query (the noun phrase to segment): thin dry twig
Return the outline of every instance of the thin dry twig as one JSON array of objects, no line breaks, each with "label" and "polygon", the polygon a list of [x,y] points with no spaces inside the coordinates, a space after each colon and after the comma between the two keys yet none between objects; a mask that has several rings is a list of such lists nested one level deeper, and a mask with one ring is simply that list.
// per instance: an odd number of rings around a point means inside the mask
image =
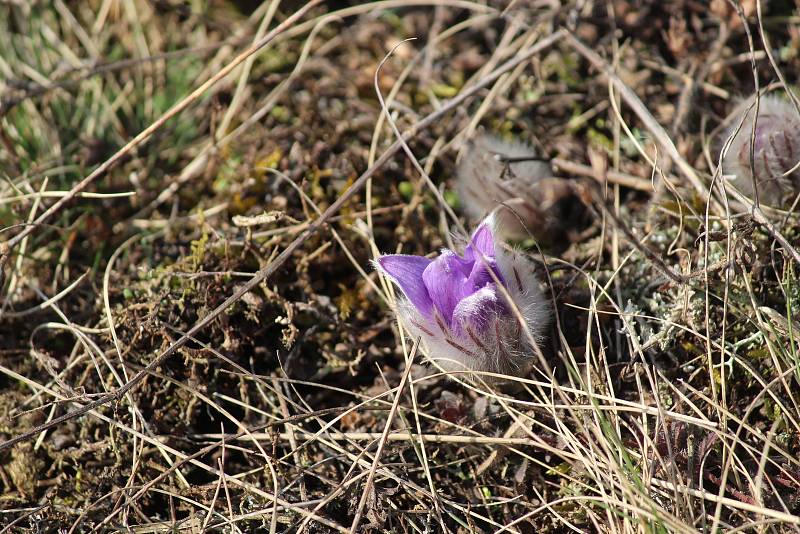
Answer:
[{"label": "thin dry twig", "polygon": [[660,257],[641,242],[631,231],[630,225],[621,220],[612,207],[607,205],[607,203],[598,192],[593,184],[587,184],[586,187],[578,188],[579,193],[585,193],[580,197],[585,197],[588,195],[591,199],[591,204],[600,208],[603,213],[612,220],[616,228],[622,231],[628,239],[631,244],[651,261],[654,266],[663,274],[676,283],[680,284],[684,284],[688,282],[689,278],[676,272],[663,261]]},{"label": "thin dry twig", "polygon": [[[604,178],[610,183],[619,185],[640,191],[653,192],[653,185],[652,180],[610,169],[604,173]],[[570,174],[598,179],[598,174],[590,166],[574,162],[560,158],[553,158],[550,162],[556,171],[560,170]]]}]

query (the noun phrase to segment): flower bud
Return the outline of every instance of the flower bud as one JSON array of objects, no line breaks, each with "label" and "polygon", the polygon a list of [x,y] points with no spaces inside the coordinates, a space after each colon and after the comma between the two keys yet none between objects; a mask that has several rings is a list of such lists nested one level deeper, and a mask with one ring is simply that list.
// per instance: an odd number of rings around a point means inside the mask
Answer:
[{"label": "flower bud", "polygon": [[494,229],[496,222],[491,216],[481,224],[473,234],[462,255],[445,248],[436,259],[409,255],[385,255],[378,258],[376,268],[391,279],[405,295],[395,307],[398,319],[414,338],[421,337],[424,352],[446,371],[471,371],[518,375],[528,371],[535,355],[526,328],[538,343],[549,321],[549,307],[540,287],[531,262],[519,252],[505,250],[496,240]]},{"label": "flower bud", "polygon": [[457,172],[456,188],[468,216],[473,220],[478,220],[490,213],[494,214],[497,221],[497,231],[510,239],[520,240],[533,237],[542,242],[551,243],[561,239],[564,229],[563,201],[572,197],[572,191],[567,181],[552,176],[552,170],[549,164],[538,159],[533,148],[521,142],[506,142],[496,136],[483,135],[470,142],[460,163]]},{"label": "flower bud", "polygon": [[[775,207],[781,207],[792,201],[793,197],[800,191],[800,173],[796,170],[788,174],[800,161],[800,117],[791,102],[779,96],[769,95],[759,98],[758,120],[754,121],[754,107],[742,111],[740,106],[726,121],[732,125],[723,139],[734,136],[722,162],[722,175],[733,175],[733,184],[750,198],[754,198],[754,177],[760,202]],[[753,159],[751,164],[751,140],[755,123],[755,134],[752,146]],[[744,113],[747,113],[740,129],[736,131]]]}]

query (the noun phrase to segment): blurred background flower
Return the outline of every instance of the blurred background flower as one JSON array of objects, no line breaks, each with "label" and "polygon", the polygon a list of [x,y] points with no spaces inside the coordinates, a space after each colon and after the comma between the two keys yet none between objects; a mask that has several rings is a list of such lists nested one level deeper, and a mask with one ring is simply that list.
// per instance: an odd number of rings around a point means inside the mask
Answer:
[{"label": "blurred background flower", "polygon": [[566,230],[565,221],[570,219],[568,211],[580,206],[580,202],[576,201],[568,181],[554,176],[550,164],[539,157],[533,147],[521,142],[509,142],[492,135],[482,135],[471,141],[467,146],[458,168],[456,186],[467,215],[473,220],[479,220],[491,212],[495,214],[497,232],[510,239],[521,240],[532,238],[544,243],[554,243],[562,238]]},{"label": "blurred background flower", "polygon": [[[752,98],[736,108],[726,121],[731,125],[723,138],[723,142],[733,136],[728,149],[725,153],[722,166],[722,175],[734,175],[733,181],[737,188],[754,200],[757,194],[759,202],[775,207],[780,207],[791,203],[800,190],[800,173],[797,169],[800,163],[800,116],[790,101],[777,95],[766,95],[759,99],[757,121],[755,117],[755,104]],[[751,138],[753,157],[751,166]]]}]

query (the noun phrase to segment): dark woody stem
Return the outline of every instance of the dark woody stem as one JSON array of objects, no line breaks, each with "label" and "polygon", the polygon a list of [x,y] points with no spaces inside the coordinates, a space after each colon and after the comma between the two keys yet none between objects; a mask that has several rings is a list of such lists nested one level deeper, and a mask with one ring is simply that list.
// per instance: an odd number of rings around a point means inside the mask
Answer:
[{"label": "dark woody stem", "polygon": [[516,266],[513,266],[512,269],[518,288],[520,292],[520,293],[524,292],[523,284],[522,283],[521,278],[517,269]]},{"label": "dark woody stem", "polygon": [[499,154],[496,153],[494,157],[504,166],[500,176],[501,179],[512,178],[518,178],[511,168],[511,164],[535,161],[539,162],[549,163],[549,159],[540,158],[532,156],[514,157],[510,157]]}]

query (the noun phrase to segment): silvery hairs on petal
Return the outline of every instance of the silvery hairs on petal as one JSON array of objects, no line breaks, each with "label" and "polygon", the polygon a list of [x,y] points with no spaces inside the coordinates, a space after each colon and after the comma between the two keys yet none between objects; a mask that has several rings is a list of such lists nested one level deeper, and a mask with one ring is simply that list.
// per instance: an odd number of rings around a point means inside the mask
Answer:
[{"label": "silvery hairs on petal", "polygon": [[[489,217],[473,235],[462,259],[480,255],[471,266],[472,274],[489,264],[506,291],[497,288],[495,281],[483,278],[485,285],[459,301],[454,310],[455,321],[449,322],[436,312],[436,305],[404,278],[423,263],[409,257],[385,256],[375,263],[377,268],[389,276],[402,291],[405,297],[399,299],[395,310],[399,321],[413,338],[421,337],[423,353],[447,372],[485,372],[516,376],[529,372],[537,358],[530,339],[538,345],[542,343],[551,317],[549,302],[544,296],[531,261],[519,252],[505,249],[493,233],[485,232],[486,228],[494,228],[496,221]],[[432,262],[452,259],[452,250]],[[477,239],[489,235],[493,242],[480,244]],[[398,269],[397,262],[408,262]],[[380,263],[383,258],[390,258],[389,262]],[[487,250],[493,250],[489,256],[485,255]],[[504,293],[511,297],[509,303]]]},{"label": "silvery hairs on petal", "polygon": [[[800,163],[800,117],[791,102],[779,95],[764,95],[759,100],[758,120],[755,120],[754,96],[743,102],[723,121],[729,126],[718,141],[720,151],[728,139],[733,137],[722,163],[722,175],[733,175],[733,184],[750,198],[754,198],[754,176],[758,191],[759,202],[775,207],[783,207],[800,192],[800,171],[796,170],[788,175],[783,175]],[[755,121],[755,139],[752,145],[753,163],[751,170],[751,139]],[[738,133],[736,129],[744,116],[744,120]]]},{"label": "silvery hairs on petal", "polygon": [[537,159],[537,153],[531,146],[521,142],[509,142],[492,135],[480,135],[468,143],[457,170],[456,188],[468,217],[475,222],[490,213],[496,214],[497,230],[506,238],[520,240],[532,237],[545,242],[556,240],[563,230],[559,206],[559,202],[573,194],[567,182],[560,178],[554,177],[550,164]]}]

